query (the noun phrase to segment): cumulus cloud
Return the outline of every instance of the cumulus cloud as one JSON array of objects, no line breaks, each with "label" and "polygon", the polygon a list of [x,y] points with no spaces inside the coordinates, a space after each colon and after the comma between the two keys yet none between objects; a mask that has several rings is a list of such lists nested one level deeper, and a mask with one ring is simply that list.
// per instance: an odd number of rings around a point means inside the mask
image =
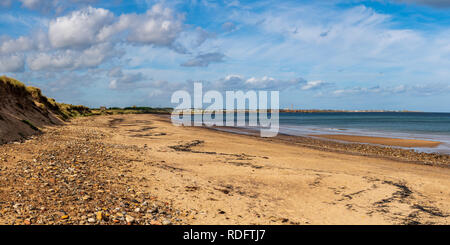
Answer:
[{"label": "cumulus cloud", "polygon": [[55,48],[76,47],[85,47],[97,43],[107,41],[117,36],[124,35],[128,42],[134,44],[164,46],[170,47],[183,29],[183,16],[174,12],[172,9],[164,7],[158,3],[142,14],[130,13],[132,14],[123,14],[119,17],[114,16],[114,14],[107,9],[89,7],[81,10],[75,11],[66,16],[60,17],[49,23],[49,38],[51,43]]},{"label": "cumulus cloud", "polygon": [[102,44],[96,45],[82,51],[68,50],[57,51],[53,53],[47,53],[41,52],[28,57],[27,63],[31,70],[63,70],[67,69],[71,70],[85,68],[92,68],[101,65],[104,61],[114,57],[120,56],[122,52],[114,50],[111,44],[106,43]]},{"label": "cumulus cloud", "polygon": [[6,55],[4,56],[0,56],[0,72],[23,72],[24,70],[25,60],[24,62],[24,57],[19,55]]},{"label": "cumulus cloud", "polygon": [[171,46],[179,34],[183,29],[183,24],[184,16],[177,14],[171,9],[165,7],[160,4],[157,4],[143,14],[125,14],[121,15],[118,21],[112,25],[104,28],[100,33],[100,37],[106,38],[118,33],[125,31],[127,32],[127,41],[136,44],[150,44],[160,46]]},{"label": "cumulus cloud", "polygon": [[[34,35],[19,37],[15,39],[8,37],[0,37],[0,55],[20,54],[20,56],[10,56],[15,62],[2,70],[15,71],[22,71],[24,66],[23,62],[26,60],[29,68],[34,71],[42,71],[73,70],[97,67],[114,57],[121,57],[123,53],[116,50],[117,44],[125,42],[131,44],[163,46],[175,49],[174,42],[183,28],[184,17],[178,14],[169,8],[156,4],[146,12],[142,14],[123,14],[119,17],[115,16],[111,11],[101,8],[88,7],[77,10],[48,22],[48,30],[34,31]],[[39,0],[22,0],[22,6],[28,8],[36,8],[41,4],[59,4],[56,0],[44,3]],[[206,32],[197,28],[198,38],[197,42],[201,43],[206,39]],[[72,0],[71,3],[88,3],[93,1],[87,0]],[[124,83],[129,77],[116,80]]]},{"label": "cumulus cloud", "polygon": [[98,8],[88,7],[86,9],[75,11],[68,15],[60,17],[55,20],[50,22],[48,34],[49,34],[49,39],[54,48],[75,47],[84,47],[104,40],[100,35],[101,31],[108,26],[114,21],[114,15],[109,10]]},{"label": "cumulus cloud", "polygon": [[119,67],[115,67],[108,72],[108,76],[113,79],[109,82],[109,88],[112,89],[124,89],[132,87],[132,88],[136,88],[138,83],[144,79],[144,75],[140,72],[136,73],[123,73],[122,69]]},{"label": "cumulus cloud", "polygon": [[[295,2],[271,4],[256,9],[257,4],[248,3],[227,13],[225,21],[218,8],[207,9],[209,13],[195,18],[206,18],[204,28],[184,24],[184,16],[171,9],[158,4],[143,12],[119,14],[115,11],[94,7],[84,7],[80,9],[78,4],[89,4],[92,0],[21,0],[23,8],[42,10],[56,7],[54,11],[62,14],[42,16],[42,23],[34,24],[35,19],[20,15],[15,20],[23,19],[31,35],[23,37],[15,36],[20,30],[5,31],[14,38],[0,37],[1,70],[22,72],[25,66],[33,74],[50,73],[61,74],[67,72],[79,73],[91,68],[102,70],[100,80],[117,90],[123,89],[146,88],[143,93],[156,97],[165,96],[171,91],[191,87],[190,82],[173,82],[190,76],[190,69],[179,69],[180,64],[187,67],[211,67],[192,74],[195,79],[210,78],[216,74],[254,74],[254,76],[231,75],[207,82],[208,88],[242,90],[254,89],[306,91],[304,95],[319,90],[325,93],[338,95],[411,93],[430,94],[448,91],[448,85],[438,86],[401,85],[393,87],[384,87],[388,79],[416,83],[424,78],[447,82],[450,52],[448,28],[430,23],[431,30],[415,28],[415,23],[404,24],[404,18],[397,19],[395,13],[388,11],[379,12],[369,7],[363,2],[339,8],[334,4],[299,3]],[[354,81],[355,87],[331,87],[330,80],[338,82]],[[219,65],[210,64],[224,62],[224,53],[234,61],[220,69],[215,70]],[[290,79],[296,74],[307,74],[316,80]],[[113,59],[124,54],[116,48],[124,49],[130,54],[120,60]],[[119,66],[123,69],[111,70],[106,77],[104,71],[112,66]],[[432,0],[431,6],[442,6],[442,1]],[[238,27],[249,32],[230,33]],[[166,79],[172,82],[149,79],[148,74],[158,79]],[[367,86],[368,82],[378,83],[382,86]],[[77,10],[73,12],[59,11],[62,9]],[[168,52],[160,46],[177,52]],[[377,72],[383,72],[384,81]],[[125,94],[124,89],[117,93]],[[37,36],[35,28],[40,29]],[[80,78],[73,76],[74,81]],[[420,3],[425,1],[410,1]],[[342,69],[346,72],[336,72]],[[31,11],[22,11],[27,14]]]},{"label": "cumulus cloud", "polygon": [[1,41],[0,42],[0,53],[5,54],[9,54],[18,52],[22,52],[30,50],[34,47],[34,43],[33,42],[30,38],[22,36],[16,39],[6,38],[5,40]]},{"label": "cumulus cloud", "polygon": [[137,73],[135,74],[124,74],[121,76],[110,81],[109,86],[110,89],[115,89],[124,88],[128,86],[126,85],[131,85],[140,81],[144,78],[143,77],[142,73]]},{"label": "cumulus cloud", "polygon": [[229,75],[224,78],[219,79],[218,81],[214,82],[214,87],[225,90],[228,89],[247,89],[252,90],[250,89],[271,90],[279,90],[281,91],[290,88],[297,88],[306,83],[306,81],[302,78],[292,79],[288,80],[276,79],[272,77],[267,76],[259,77],[251,77],[247,78],[243,76],[239,75]]},{"label": "cumulus cloud", "polygon": [[128,41],[136,43],[147,44],[153,44],[163,46],[170,46],[174,41],[177,36],[182,29],[182,23],[184,16],[175,14],[173,10],[169,8],[165,8],[160,4],[155,5],[144,14],[140,15],[133,14],[121,16],[120,25],[126,25],[129,29]]},{"label": "cumulus cloud", "polygon": [[49,72],[40,72],[26,71],[20,78],[20,80],[30,81],[31,83],[36,82],[35,86],[37,86],[43,90],[46,95],[57,100],[72,104],[79,104],[90,105],[87,103],[92,103],[85,100],[83,96],[85,89],[91,86],[95,86],[95,83],[102,79],[101,74],[102,73],[90,71],[83,72],[75,71]]},{"label": "cumulus cloud", "polygon": [[224,59],[225,55],[221,53],[215,52],[211,53],[208,53],[199,55],[192,59],[185,62],[186,63],[181,64],[181,66],[190,67],[206,67],[210,65],[212,63],[220,63],[224,61]]},{"label": "cumulus cloud", "polygon": [[[52,71],[75,70],[97,67],[115,57],[120,58],[123,53],[115,49],[123,44],[129,47],[138,45],[142,46],[149,45],[170,48],[179,53],[188,53],[187,49],[195,49],[214,35],[199,27],[192,28],[184,25],[184,16],[161,4],[157,4],[141,14],[135,13],[129,13],[118,16],[106,9],[88,6],[68,13],[51,20],[46,21],[47,25],[42,25],[38,28],[33,30],[30,35],[13,38],[6,36],[0,37],[0,55],[10,55],[19,68],[12,70],[13,64],[2,70],[22,71],[24,66],[33,71]],[[32,0],[21,0],[22,7],[32,9],[41,9],[47,6],[58,6],[64,3],[83,4],[95,2],[91,0],[50,1]],[[190,64],[204,66],[214,62],[221,62],[220,54],[212,53],[197,57],[196,64],[192,61]],[[127,81],[126,77],[115,82]],[[183,41],[178,40],[183,32]]]}]

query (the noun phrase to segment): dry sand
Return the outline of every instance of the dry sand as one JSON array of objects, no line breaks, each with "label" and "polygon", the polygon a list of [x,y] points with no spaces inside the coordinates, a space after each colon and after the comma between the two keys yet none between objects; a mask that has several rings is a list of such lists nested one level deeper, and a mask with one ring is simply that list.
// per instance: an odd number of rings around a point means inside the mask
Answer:
[{"label": "dry sand", "polygon": [[[450,168],[413,164],[378,158],[323,151],[277,141],[199,128],[177,127],[155,115],[119,115],[115,116],[89,117],[77,119],[62,128],[73,137],[84,137],[79,132],[93,132],[103,137],[92,138],[84,144],[100,142],[108,147],[104,150],[112,155],[126,157],[126,165],[114,165],[115,159],[102,159],[109,167],[103,169],[102,175],[109,176],[123,174],[127,181],[126,185],[143,193],[149,193],[157,199],[167,203],[186,214],[179,223],[192,224],[450,224]],[[20,157],[22,161],[26,158],[32,159],[40,150],[36,150]],[[17,164],[11,156],[8,162],[10,168]],[[2,193],[7,193],[9,187],[1,186]],[[64,141],[64,135],[56,136],[60,141]],[[24,144],[33,144],[34,138]],[[50,132],[55,128],[49,128],[43,131]],[[7,148],[7,153],[15,150]],[[54,148],[64,144],[58,143]]]},{"label": "dry sand", "polygon": [[384,145],[390,146],[411,147],[435,147],[441,144],[441,142],[435,141],[424,140],[410,139],[390,138],[384,137],[362,136],[354,135],[328,135],[324,134],[322,135],[309,135],[316,137],[329,139],[338,140],[350,142],[365,143]]}]

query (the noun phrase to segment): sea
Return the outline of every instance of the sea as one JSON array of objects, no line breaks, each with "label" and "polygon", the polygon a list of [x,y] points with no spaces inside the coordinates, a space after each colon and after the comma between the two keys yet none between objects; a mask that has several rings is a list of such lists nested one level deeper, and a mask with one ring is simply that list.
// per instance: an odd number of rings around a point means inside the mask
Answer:
[{"label": "sea", "polygon": [[414,148],[415,150],[423,152],[434,152],[450,154],[450,113],[403,112],[329,112],[325,113],[279,113],[280,133],[291,135],[298,135],[302,136],[314,134],[334,134],[357,135],[382,137],[412,139],[417,139],[439,141],[443,143],[439,146],[431,148]]}]

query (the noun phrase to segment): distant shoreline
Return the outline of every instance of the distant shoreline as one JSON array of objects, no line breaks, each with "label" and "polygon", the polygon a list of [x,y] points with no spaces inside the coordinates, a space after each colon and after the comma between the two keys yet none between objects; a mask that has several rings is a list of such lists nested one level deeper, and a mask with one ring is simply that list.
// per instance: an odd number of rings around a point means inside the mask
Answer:
[{"label": "distant shoreline", "polygon": [[[280,113],[450,113],[448,112],[436,112],[414,111],[408,111],[406,110],[402,111],[368,110],[317,110],[313,109],[289,110],[282,109],[276,110],[270,110],[270,109],[266,111],[277,111]],[[193,114],[198,114],[208,112],[217,112],[228,113],[232,112],[239,113],[237,112],[244,113],[251,113],[249,112],[256,113],[260,111],[258,110],[234,110],[230,111],[224,110],[220,110],[188,109],[178,109],[177,112],[180,112],[189,111]]]},{"label": "distant shoreline", "polygon": [[[110,115],[117,114],[170,114],[176,109],[167,107],[136,107],[110,107],[90,108],[94,114],[101,114],[105,115],[106,114]],[[450,112],[441,112],[423,111],[401,110],[345,110],[323,109],[281,109],[277,110],[280,113],[445,113],[450,113]],[[177,109],[176,111],[180,112],[189,110],[193,114],[209,112],[216,112],[220,111],[224,113],[231,112],[224,109],[220,110],[216,110],[198,109],[191,108],[189,109]],[[247,110],[232,110],[235,112],[243,112],[247,113],[252,112],[258,112],[258,110]]]},{"label": "distant shoreline", "polygon": [[284,110],[280,110],[280,112],[285,113],[435,113],[433,112],[413,111],[403,110],[399,111],[381,110],[332,110],[306,109],[292,110],[288,110],[282,109]]}]

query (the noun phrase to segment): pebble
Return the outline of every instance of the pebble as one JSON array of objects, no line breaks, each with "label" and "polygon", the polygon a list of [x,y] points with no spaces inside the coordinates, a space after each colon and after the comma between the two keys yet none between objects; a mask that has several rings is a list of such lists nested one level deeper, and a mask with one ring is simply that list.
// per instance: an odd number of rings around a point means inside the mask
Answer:
[{"label": "pebble", "polygon": [[159,221],[155,220],[151,220],[150,223],[150,225],[161,225],[161,223]]},{"label": "pebble", "polygon": [[99,213],[98,211],[96,215],[97,219],[97,220],[101,221],[103,219],[103,215],[101,211],[99,211]]},{"label": "pebble", "polygon": [[[74,127],[70,125],[66,126],[55,128],[26,143],[22,146],[0,146],[0,161],[8,161],[8,166],[0,166],[0,185],[5,186],[14,186],[11,191],[2,193],[0,205],[0,215],[3,220],[8,220],[17,224],[91,224],[147,224],[151,223],[160,224],[162,222],[155,221],[157,214],[164,214],[164,218],[168,218],[169,213],[174,216],[174,222],[183,223],[176,220],[178,216],[170,205],[163,203],[153,196],[139,188],[144,179],[135,183],[134,180],[140,180],[129,170],[132,166],[127,162],[129,151],[136,151],[137,147],[127,145],[104,143],[101,138],[108,137],[97,129],[84,125]],[[19,158],[13,156],[23,154],[23,147],[27,147],[31,155],[28,160],[26,156]],[[123,173],[118,178],[116,170]],[[170,224],[168,219],[164,224]]]},{"label": "pebble", "polygon": [[129,215],[127,215],[126,218],[125,217],[127,223],[134,223],[135,222],[135,218]]}]

